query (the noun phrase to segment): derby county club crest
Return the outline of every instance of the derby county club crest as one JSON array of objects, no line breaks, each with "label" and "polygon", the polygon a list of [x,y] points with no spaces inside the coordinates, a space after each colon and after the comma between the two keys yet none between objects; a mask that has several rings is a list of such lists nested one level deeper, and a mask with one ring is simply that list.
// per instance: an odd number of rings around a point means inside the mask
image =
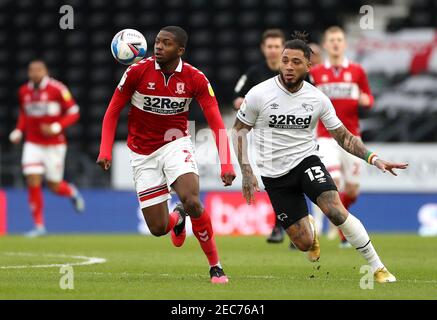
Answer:
[{"label": "derby county club crest", "polygon": [[308,112],[312,112],[313,110],[313,106],[311,104],[303,103],[302,102],[302,107]]},{"label": "derby county club crest", "polygon": [[185,84],[183,82],[179,82],[177,83],[176,84],[176,94],[184,94],[185,92]]}]

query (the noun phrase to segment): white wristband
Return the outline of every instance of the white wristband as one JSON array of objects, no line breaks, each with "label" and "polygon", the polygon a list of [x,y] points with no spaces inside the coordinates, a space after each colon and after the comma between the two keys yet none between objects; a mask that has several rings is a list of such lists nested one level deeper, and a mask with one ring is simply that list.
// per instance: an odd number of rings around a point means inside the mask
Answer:
[{"label": "white wristband", "polygon": [[61,132],[62,128],[62,126],[57,122],[55,122],[51,124],[51,129],[55,134],[59,134]]},{"label": "white wristband", "polygon": [[17,129],[15,129],[10,133],[9,138],[9,140],[12,142],[16,140],[18,140],[22,138],[22,134],[21,130]]}]

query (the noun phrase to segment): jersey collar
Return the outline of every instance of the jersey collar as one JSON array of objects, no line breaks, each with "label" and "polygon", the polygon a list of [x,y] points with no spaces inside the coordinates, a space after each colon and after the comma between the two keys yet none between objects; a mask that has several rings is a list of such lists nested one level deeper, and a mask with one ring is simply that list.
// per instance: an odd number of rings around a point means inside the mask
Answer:
[{"label": "jersey collar", "polygon": [[[347,68],[349,65],[349,60],[345,57],[344,57],[341,65],[342,65],[343,68]],[[325,68],[330,69],[332,66],[330,62],[329,63],[329,59],[326,59],[324,64],[325,66]]]},{"label": "jersey collar", "polygon": [[[179,63],[175,70],[175,72],[180,72],[182,71],[183,63],[182,59],[179,59]],[[161,70],[160,66],[155,59],[155,70]]]},{"label": "jersey collar", "polygon": [[[40,85],[39,85],[38,89],[42,90],[45,89],[50,79],[49,76],[45,76],[41,81]],[[35,87],[34,83],[31,81],[28,82],[28,87],[33,90]]]}]

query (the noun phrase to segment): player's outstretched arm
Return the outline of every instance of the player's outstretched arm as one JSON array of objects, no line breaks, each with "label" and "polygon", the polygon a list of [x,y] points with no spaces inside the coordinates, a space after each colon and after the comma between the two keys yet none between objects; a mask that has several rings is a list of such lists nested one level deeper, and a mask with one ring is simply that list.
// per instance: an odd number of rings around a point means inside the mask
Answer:
[{"label": "player's outstretched arm", "polygon": [[116,89],[111,100],[109,105],[106,111],[103,121],[101,138],[100,151],[98,158],[96,162],[103,170],[109,170],[112,160],[112,149],[115,136],[116,129],[119,117],[122,110],[130,98],[130,96],[122,93],[119,89]]},{"label": "player's outstretched arm", "polygon": [[231,160],[230,148],[225,126],[219,110],[218,103],[213,90],[210,84],[204,75],[200,73],[195,73],[195,80],[198,85],[198,91],[196,97],[197,102],[199,103],[210,128],[212,130],[218,152],[221,168],[221,179],[225,187],[231,185],[236,176],[234,170]]},{"label": "player's outstretched arm", "polygon": [[247,125],[242,122],[237,118],[234,124],[232,132],[232,138],[234,150],[237,156],[242,175],[242,189],[243,195],[249,205],[254,202],[254,191],[260,191],[259,189],[258,182],[253,172],[249,162],[247,148],[247,136],[248,132],[253,128]]},{"label": "player's outstretched arm", "polygon": [[202,108],[206,119],[213,133],[215,140],[218,152],[221,165],[221,178],[224,186],[228,186],[232,185],[232,183],[236,176],[231,162],[230,151],[229,143],[224,124],[219,111],[217,103],[210,103],[207,108]]},{"label": "player's outstretched arm", "polygon": [[343,149],[352,154],[364,160],[370,164],[374,165],[383,172],[389,171],[393,175],[397,176],[397,174],[392,170],[397,169],[406,169],[409,164],[403,163],[395,163],[389,162],[379,158],[375,153],[369,151],[365,146],[361,140],[357,137],[351,134],[344,125],[334,130],[329,131],[331,135],[338,143]]}]

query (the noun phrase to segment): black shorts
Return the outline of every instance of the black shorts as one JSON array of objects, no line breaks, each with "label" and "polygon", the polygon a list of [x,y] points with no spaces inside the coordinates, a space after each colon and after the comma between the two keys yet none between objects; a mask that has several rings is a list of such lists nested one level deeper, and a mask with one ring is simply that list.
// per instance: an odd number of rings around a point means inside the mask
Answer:
[{"label": "black shorts", "polygon": [[337,190],[335,183],[318,156],[308,156],[301,163],[286,174],[277,178],[262,177],[262,179],[276,215],[283,228],[286,229],[293,224],[302,218],[308,215],[308,207],[305,199],[304,194],[314,203],[317,204],[317,197],[326,191]]}]

